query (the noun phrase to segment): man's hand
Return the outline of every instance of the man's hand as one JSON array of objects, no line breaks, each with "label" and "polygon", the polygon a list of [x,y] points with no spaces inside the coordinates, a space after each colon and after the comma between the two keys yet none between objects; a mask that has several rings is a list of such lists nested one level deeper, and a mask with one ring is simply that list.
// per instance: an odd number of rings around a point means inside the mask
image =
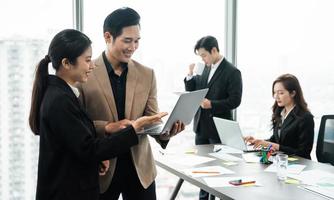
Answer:
[{"label": "man's hand", "polygon": [[211,101],[205,98],[202,102],[201,105],[202,108],[205,109],[211,109],[212,108]]},{"label": "man's hand", "polygon": [[149,116],[144,116],[139,118],[132,122],[132,125],[136,132],[140,132],[145,126],[154,124],[155,123],[161,122],[161,118],[167,115],[169,113],[165,112],[161,112],[155,115]]},{"label": "man's hand", "polygon": [[131,125],[133,123],[130,120],[124,119],[123,120],[115,122],[111,122],[106,125],[105,128],[105,132],[108,134],[114,133],[120,131],[122,129],[126,128],[126,127]]},{"label": "man's hand", "polygon": [[193,72],[195,67],[195,63],[193,63],[189,65],[189,70],[188,75],[191,76],[193,75]]},{"label": "man's hand", "polygon": [[185,128],[185,126],[183,122],[177,121],[178,122],[174,123],[172,128],[171,131],[161,134],[159,137],[160,140],[168,140],[172,137],[183,131]]}]

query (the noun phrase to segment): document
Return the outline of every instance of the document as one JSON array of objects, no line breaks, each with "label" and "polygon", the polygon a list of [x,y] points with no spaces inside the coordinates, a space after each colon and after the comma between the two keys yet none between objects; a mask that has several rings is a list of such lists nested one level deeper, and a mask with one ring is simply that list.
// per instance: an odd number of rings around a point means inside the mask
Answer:
[{"label": "document", "polygon": [[205,157],[203,156],[199,156],[191,154],[170,155],[169,155],[167,154],[168,155],[160,156],[159,159],[162,159],[167,163],[174,166],[179,169],[183,169],[187,168],[201,164],[215,160],[214,158]]},{"label": "document", "polygon": [[214,145],[214,152],[228,153],[237,154],[243,154],[243,151],[238,149],[234,148],[224,145]]},{"label": "document", "polygon": [[299,180],[305,185],[301,185],[300,188],[305,189],[305,190],[319,194],[331,199],[334,199],[334,174],[325,171],[319,170],[310,170],[302,172],[298,175],[294,175],[291,177]]},{"label": "document", "polygon": [[[305,167],[306,167],[305,165],[297,164],[289,164],[287,168],[288,176],[291,177],[290,175],[293,174],[300,174]],[[267,167],[264,171],[267,172],[275,172],[276,174],[277,170],[276,166],[275,164],[271,164],[271,165]]]},{"label": "document", "polygon": [[218,152],[214,153],[209,153],[209,155],[210,155],[217,158],[227,161],[235,162],[236,161],[241,161],[244,159],[234,156],[233,156],[229,154],[221,152]]},{"label": "document", "polygon": [[194,168],[185,169],[184,172],[186,174],[193,177],[201,177],[212,176],[216,176],[226,174],[234,174],[234,172],[226,168],[219,166],[208,166],[204,167]]}]

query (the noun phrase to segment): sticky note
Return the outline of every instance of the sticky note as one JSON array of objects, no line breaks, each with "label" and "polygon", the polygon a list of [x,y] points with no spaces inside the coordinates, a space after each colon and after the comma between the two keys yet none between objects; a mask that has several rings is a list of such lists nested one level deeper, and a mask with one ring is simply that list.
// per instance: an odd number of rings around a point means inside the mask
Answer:
[{"label": "sticky note", "polygon": [[288,161],[294,161],[298,160],[298,158],[292,157],[288,157]]},{"label": "sticky note", "polygon": [[299,181],[295,179],[287,179],[285,182],[285,183],[290,184],[299,184]]},{"label": "sticky note", "polygon": [[197,149],[189,149],[184,152],[187,154],[196,154],[197,153]]}]

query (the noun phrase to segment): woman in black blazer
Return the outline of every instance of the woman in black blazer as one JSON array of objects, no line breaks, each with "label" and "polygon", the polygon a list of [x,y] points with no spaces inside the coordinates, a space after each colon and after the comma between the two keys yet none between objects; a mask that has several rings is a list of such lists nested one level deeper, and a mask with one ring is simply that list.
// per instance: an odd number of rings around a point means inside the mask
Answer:
[{"label": "woman in black blazer", "polygon": [[[128,120],[108,124],[105,129],[110,134],[103,138],[96,138],[96,133],[93,123],[82,108],[78,100],[79,92],[73,85],[77,82],[86,82],[89,74],[94,67],[91,61],[92,50],[90,38],[78,31],[69,29],[60,32],[54,37],[50,44],[48,54],[37,66],[35,79],[33,87],[31,109],[29,119],[29,123],[32,130],[35,134],[40,136],[40,140],[37,187],[36,199],[45,200],[73,200],[77,199],[84,200],[93,200],[99,198],[99,165],[101,161],[109,159],[127,151],[132,146],[138,144],[138,139],[136,134],[136,130],[140,130],[143,126],[158,121],[166,113],[161,113],[151,117],[143,117],[132,122]],[[48,64],[52,61],[52,66],[56,71],[56,75],[48,75]]]},{"label": "woman in black blazer", "polygon": [[262,146],[269,146],[271,145],[274,150],[296,155],[309,159],[311,159],[310,154],[313,146],[314,132],[314,123],[313,116],[310,112],[304,99],[301,87],[297,78],[290,74],[283,74],[274,81],[272,88],[272,94],[275,100],[273,107],[272,122],[273,134],[269,140],[260,140],[249,136],[244,139],[254,145],[255,148]]}]

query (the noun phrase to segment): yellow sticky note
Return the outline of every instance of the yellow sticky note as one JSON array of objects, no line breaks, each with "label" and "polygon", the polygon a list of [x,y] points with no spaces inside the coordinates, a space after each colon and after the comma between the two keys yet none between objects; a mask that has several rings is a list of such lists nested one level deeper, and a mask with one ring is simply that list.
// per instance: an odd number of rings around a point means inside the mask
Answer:
[{"label": "yellow sticky note", "polygon": [[299,181],[295,179],[287,179],[285,182],[285,183],[290,184],[299,184]]},{"label": "yellow sticky note", "polygon": [[196,154],[197,153],[197,149],[189,149],[184,152],[187,154]]},{"label": "yellow sticky note", "polygon": [[288,157],[288,161],[294,161],[298,160],[298,158],[292,157]]}]

